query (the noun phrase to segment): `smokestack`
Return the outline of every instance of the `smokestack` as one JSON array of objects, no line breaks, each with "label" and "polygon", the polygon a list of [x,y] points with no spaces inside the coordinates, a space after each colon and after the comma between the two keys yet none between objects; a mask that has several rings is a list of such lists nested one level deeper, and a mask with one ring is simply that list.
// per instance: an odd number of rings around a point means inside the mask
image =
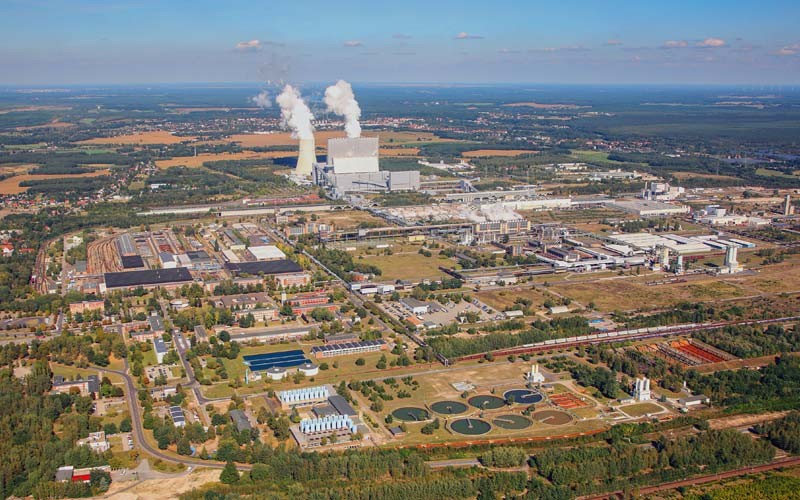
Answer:
[{"label": "smokestack", "polygon": [[315,143],[313,135],[307,139],[300,139],[299,146],[299,153],[295,171],[295,175],[309,177],[312,173],[312,165],[316,160]]},{"label": "smokestack", "polygon": [[325,92],[325,96],[324,100],[327,106],[327,110],[345,118],[345,129],[346,133],[349,138],[355,138],[360,137],[361,131],[361,127],[359,121],[361,114],[361,110],[359,105],[355,98],[351,85],[347,82],[343,80],[339,80],[336,84],[328,87]]},{"label": "smokestack", "polygon": [[300,143],[296,174],[304,176],[310,176],[312,172],[312,166],[316,159],[312,120],[313,116],[310,110],[301,97],[299,91],[287,84],[281,94],[276,97],[276,101],[281,109],[282,125],[292,130],[292,137],[299,139]]}]

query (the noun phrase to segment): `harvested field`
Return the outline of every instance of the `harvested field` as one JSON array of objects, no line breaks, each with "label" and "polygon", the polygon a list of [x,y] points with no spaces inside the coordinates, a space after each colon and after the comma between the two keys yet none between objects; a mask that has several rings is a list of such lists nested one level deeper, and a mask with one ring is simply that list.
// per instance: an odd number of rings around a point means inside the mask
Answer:
[{"label": "harvested field", "polygon": [[176,136],[169,132],[165,131],[151,131],[139,133],[112,137],[95,138],[88,140],[79,142],[79,144],[124,144],[128,145],[135,144],[175,144],[196,139],[195,137],[182,137]]},{"label": "harvested field", "polygon": [[490,149],[480,149],[478,150],[466,151],[462,153],[462,157],[469,158],[492,157],[512,157],[530,154],[535,154],[539,152],[536,150],[512,150]]},{"label": "harvested field", "polygon": [[217,161],[248,160],[280,158],[297,156],[297,152],[286,151],[252,152],[247,151],[238,153],[203,153],[196,156],[181,157],[177,157],[166,160],[162,160],[156,161],[157,168],[164,169],[176,166],[185,166],[191,168],[195,168],[202,167],[203,163]]},{"label": "harvested field", "polygon": [[55,179],[89,177],[97,177],[109,174],[108,168],[80,174],[35,174],[37,175],[28,174],[16,175],[0,181],[0,195],[18,194],[27,191],[29,187],[23,187],[19,184],[24,181]]}]

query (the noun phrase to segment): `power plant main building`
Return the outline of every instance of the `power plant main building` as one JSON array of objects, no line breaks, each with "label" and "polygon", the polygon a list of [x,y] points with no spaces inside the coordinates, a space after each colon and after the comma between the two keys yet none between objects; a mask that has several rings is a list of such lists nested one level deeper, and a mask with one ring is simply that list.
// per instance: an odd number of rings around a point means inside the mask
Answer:
[{"label": "power plant main building", "polygon": [[418,170],[402,171],[379,171],[379,141],[377,137],[358,137],[356,138],[336,138],[328,140],[327,162],[314,164],[313,173],[313,180],[315,184],[329,189],[335,197],[342,197],[349,193],[399,191],[417,191],[420,187],[420,176]]}]

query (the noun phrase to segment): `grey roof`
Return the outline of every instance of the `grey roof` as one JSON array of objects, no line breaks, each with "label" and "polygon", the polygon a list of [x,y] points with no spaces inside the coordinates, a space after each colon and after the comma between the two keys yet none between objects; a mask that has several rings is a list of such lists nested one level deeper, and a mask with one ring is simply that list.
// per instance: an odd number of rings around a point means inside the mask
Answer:
[{"label": "grey roof", "polygon": [[164,342],[161,338],[157,338],[153,339],[153,341],[154,346],[157,353],[167,353],[168,351],[165,343]]},{"label": "grey roof", "polygon": [[358,414],[355,410],[342,396],[338,395],[333,395],[328,398],[328,400],[331,406],[341,415],[351,416],[355,416]]},{"label": "grey roof", "polygon": [[97,375],[90,375],[87,377],[88,383],[88,388],[89,392],[94,393],[99,393],[100,389],[100,381]]},{"label": "grey roof", "polygon": [[242,432],[242,431],[251,429],[251,425],[248,418],[242,410],[234,409],[229,412],[229,416],[234,424],[236,425],[238,431]]},{"label": "grey roof", "polygon": [[178,406],[170,406],[169,411],[170,415],[174,423],[185,423],[186,419],[183,410]]},{"label": "grey roof", "polygon": [[326,405],[315,406],[312,410],[315,415],[320,418],[326,416],[337,415],[339,414],[334,407],[329,404],[324,404]]},{"label": "grey roof", "polygon": [[161,331],[165,330],[165,326],[161,317],[157,315],[152,315],[148,317],[148,320],[151,330],[156,331]]},{"label": "grey roof", "polygon": [[72,466],[64,466],[66,467],[61,467],[56,471],[55,478],[55,482],[61,482],[70,481],[73,475],[74,469]]}]

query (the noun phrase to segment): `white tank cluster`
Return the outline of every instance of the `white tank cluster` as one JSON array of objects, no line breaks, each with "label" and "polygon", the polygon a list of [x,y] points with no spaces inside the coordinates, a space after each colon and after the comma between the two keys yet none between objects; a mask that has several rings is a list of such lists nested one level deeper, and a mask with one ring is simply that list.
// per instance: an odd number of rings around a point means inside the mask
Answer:
[{"label": "white tank cluster", "polygon": [[315,387],[311,387],[281,391],[278,393],[278,397],[283,404],[293,404],[304,403],[310,401],[325,400],[330,396],[330,392],[326,386],[317,386]]},{"label": "white tank cluster", "polygon": [[357,432],[357,427],[349,416],[341,415],[329,415],[321,418],[307,419],[300,420],[300,429],[304,434],[308,434],[333,430],[347,429],[354,434]]}]

